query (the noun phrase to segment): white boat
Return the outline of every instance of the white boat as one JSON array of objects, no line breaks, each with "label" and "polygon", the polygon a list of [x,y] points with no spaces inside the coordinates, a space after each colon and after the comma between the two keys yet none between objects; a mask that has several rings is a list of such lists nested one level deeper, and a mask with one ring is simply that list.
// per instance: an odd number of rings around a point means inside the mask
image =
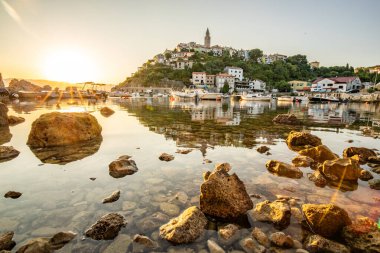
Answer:
[{"label": "white boat", "polygon": [[251,93],[249,94],[245,94],[241,95],[241,99],[243,100],[252,101],[271,101],[272,98],[271,95],[264,95],[256,93]]},{"label": "white boat", "polygon": [[197,93],[193,91],[185,90],[187,91],[174,91],[170,94],[176,99],[194,99],[196,97]]},{"label": "white boat", "polygon": [[293,102],[295,101],[295,97],[287,96],[280,96],[282,97],[277,97],[277,101],[288,102]]},{"label": "white boat", "polygon": [[205,92],[203,93],[198,93],[200,99],[203,100],[221,100],[223,95],[222,93],[215,93],[209,92]]},{"label": "white boat", "polygon": [[332,96],[323,96],[319,94],[317,94],[308,99],[312,102],[340,102],[340,100],[339,99]]},{"label": "white boat", "polygon": [[25,98],[36,98],[41,97],[42,93],[41,92],[29,91],[18,91],[17,94],[18,94],[20,99]]},{"label": "white boat", "polygon": [[140,93],[136,92],[135,92],[131,94],[131,97],[134,98],[140,98]]},{"label": "white boat", "polygon": [[296,102],[302,102],[300,103],[304,102],[308,102],[309,100],[309,98],[305,96],[297,96],[295,99]]}]

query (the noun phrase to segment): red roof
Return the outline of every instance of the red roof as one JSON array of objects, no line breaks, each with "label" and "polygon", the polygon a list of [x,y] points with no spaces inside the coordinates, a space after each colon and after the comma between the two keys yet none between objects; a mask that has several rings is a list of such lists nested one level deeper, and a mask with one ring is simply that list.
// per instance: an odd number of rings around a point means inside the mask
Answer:
[{"label": "red roof", "polygon": [[315,84],[319,82],[324,79],[328,79],[334,81],[336,83],[348,83],[353,81],[357,78],[359,77],[352,76],[350,77],[337,77],[325,78],[321,77],[317,78],[314,82],[313,80],[313,84]]}]

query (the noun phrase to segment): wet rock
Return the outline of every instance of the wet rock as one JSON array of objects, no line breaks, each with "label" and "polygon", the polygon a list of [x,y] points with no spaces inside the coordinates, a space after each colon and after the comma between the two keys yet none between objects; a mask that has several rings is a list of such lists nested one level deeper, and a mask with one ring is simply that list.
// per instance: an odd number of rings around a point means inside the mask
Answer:
[{"label": "wet rock", "polygon": [[219,163],[215,165],[214,171],[222,171],[220,172],[228,173],[231,169],[232,168],[230,164],[228,163]]},{"label": "wet rock", "polygon": [[20,117],[11,115],[7,117],[9,118],[8,119],[9,125],[13,126],[24,122],[26,120],[22,117]]},{"label": "wet rock", "polygon": [[39,148],[57,146],[65,146],[97,139],[102,139],[101,134],[102,128],[97,121],[95,117],[88,113],[65,113],[54,112],[41,115],[38,119],[33,122],[27,143],[30,147]]},{"label": "wet rock", "polygon": [[252,230],[252,235],[259,243],[267,248],[270,246],[270,242],[268,237],[260,228],[256,227]]},{"label": "wet rock", "polygon": [[363,164],[368,162],[368,158],[371,157],[376,156],[376,155],[375,151],[372,150],[367,148],[361,147],[348,147],[350,148],[346,148],[343,152],[343,157],[348,158],[357,155],[359,156],[359,161],[362,165]]},{"label": "wet rock", "polygon": [[8,126],[9,125],[8,121],[8,117],[7,112],[8,114],[8,109],[6,105],[5,104],[0,102],[0,127],[4,126]]},{"label": "wet rock", "polygon": [[303,216],[301,210],[297,207],[291,207],[291,213],[292,217],[294,217],[298,223],[301,223],[303,219]]},{"label": "wet rock", "polygon": [[52,253],[53,251],[49,243],[49,238],[38,238],[28,241],[27,243],[17,250],[17,253]]},{"label": "wet rock", "polygon": [[212,163],[212,161],[208,159],[204,159],[203,162],[205,164]]},{"label": "wet rock", "polygon": [[159,160],[169,162],[167,161],[172,161],[174,158],[174,156],[166,153],[162,153],[159,157]]},{"label": "wet rock", "polygon": [[103,216],[85,232],[85,235],[95,240],[111,240],[115,238],[118,234],[121,228],[125,226],[125,221],[124,217],[119,214],[115,213],[111,213]]},{"label": "wet rock", "polygon": [[341,244],[327,239],[319,235],[311,235],[306,238],[306,239],[304,243],[304,247],[311,253],[325,252],[328,253],[350,253],[350,249],[347,247]]},{"label": "wet rock", "polygon": [[115,111],[108,107],[103,107],[100,109],[100,113],[105,117],[108,117],[114,114],[115,112]]},{"label": "wet rock", "polygon": [[267,168],[269,172],[273,173],[276,175],[284,177],[295,178],[299,178],[303,177],[303,172],[298,168],[289,164],[284,163],[279,161],[273,160],[271,160],[266,163],[266,168]]},{"label": "wet rock", "polygon": [[273,120],[274,123],[290,125],[296,125],[300,124],[300,122],[294,114],[278,114]]},{"label": "wet rock", "polygon": [[133,252],[144,252],[158,248],[158,244],[149,238],[149,237],[137,234],[133,237],[133,242],[132,244],[133,248]]},{"label": "wet rock", "polygon": [[276,233],[272,233],[269,237],[269,240],[274,244],[280,247],[288,248],[292,248],[294,244],[292,237],[288,235],[284,235],[286,234],[282,232],[274,232]]},{"label": "wet rock", "polygon": [[261,153],[262,154],[267,152],[271,149],[269,147],[265,146],[261,146],[256,149],[259,153]]},{"label": "wet rock", "polygon": [[272,202],[265,200],[265,201],[258,203],[252,211],[252,215],[256,220],[264,222],[270,222],[274,224],[277,228],[282,229],[286,228],[290,223],[291,212],[289,204],[285,201],[281,200],[277,200]]},{"label": "wet rock", "polygon": [[249,196],[243,183],[235,173],[231,175],[228,174],[225,169],[217,169],[218,167],[208,176],[206,181],[201,184],[200,206],[201,210],[206,214],[217,217],[224,218],[235,218],[246,213],[248,210],[252,209],[253,205],[252,201]]},{"label": "wet rock", "polygon": [[95,181],[97,179],[94,177],[88,178],[92,181]]},{"label": "wet rock", "polygon": [[12,147],[13,146],[0,146],[0,162],[8,161],[18,156],[20,152]]},{"label": "wet rock", "polygon": [[189,198],[187,194],[185,192],[181,191],[177,193],[176,193],[174,197],[168,201],[171,202],[178,202],[183,205],[185,205],[187,202]]},{"label": "wet rock", "polygon": [[301,155],[298,156],[292,159],[292,164],[297,167],[310,167],[313,163],[314,165],[314,160],[311,158],[307,156]]},{"label": "wet rock", "polygon": [[123,234],[119,234],[115,239],[103,252],[104,253],[108,253],[123,252],[127,252],[127,251],[129,247],[132,242],[132,240],[130,236]]},{"label": "wet rock", "polygon": [[77,234],[73,232],[69,231],[67,232],[60,232],[54,235],[49,241],[50,248],[53,250],[57,250],[62,248],[68,243],[75,238]]},{"label": "wet rock", "polygon": [[111,203],[117,201],[120,197],[120,190],[116,190],[118,191],[115,191],[109,196],[103,199],[103,203]]},{"label": "wet rock", "polygon": [[309,180],[315,183],[316,186],[321,187],[325,187],[327,184],[328,183],[326,178],[321,174],[319,170],[316,170],[315,172],[308,175]]},{"label": "wet rock", "polygon": [[115,178],[121,178],[126,176],[127,175],[131,175],[137,172],[139,170],[138,169],[134,160],[130,159],[131,157],[127,155],[123,155],[125,156],[121,156],[116,160],[114,161],[109,164],[109,175]]},{"label": "wet rock", "polygon": [[215,241],[211,240],[207,240],[207,245],[210,252],[211,253],[225,253],[224,249],[218,245]]},{"label": "wet rock", "polygon": [[207,223],[207,219],[198,207],[193,206],[185,210],[182,214],[160,227],[160,235],[162,238],[175,243],[189,243],[194,241],[202,234]]},{"label": "wet rock", "polygon": [[162,225],[164,223],[168,222],[170,218],[165,214],[158,212],[157,212],[149,216],[144,218],[136,222],[136,226],[140,229],[145,232],[149,232],[156,229]]},{"label": "wet rock", "polygon": [[311,230],[316,233],[325,237],[330,238],[340,233],[343,227],[351,224],[351,221],[346,211],[339,207],[333,204],[304,204],[301,208],[307,223]]},{"label": "wet rock", "polygon": [[12,250],[15,245],[16,245],[15,241],[12,240],[14,235],[14,232],[8,232],[4,233],[1,233],[0,236],[0,251],[5,250]]},{"label": "wet rock", "polygon": [[326,161],[323,163],[322,174],[328,179],[333,181],[346,180],[353,181],[357,181],[361,174],[361,169],[357,161],[354,160],[349,158],[336,158],[338,159]]},{"label": "wet rock", "polygon": [[0,126],[0,145],[2,145],[8,142],[10,142],[11,138],[12,138],[12,134],[10,132],[9,126]]},{"label": "wet rock", "polygon": [[350,225],[343,228],[342,235],[346,244],[355,252],[366,252],[364,253],[380,252],[380,231],[377,227],[377,224],[372,220],[366,217],[362,217],[357,220]]},{"label": "wet rock", "polygon": [[191,150],[193,149],[188,149],[180,150],[182,149],[177,149],[176,153],[183,154],[187,154],[193,151]]},{"label": "wet rock", "polygon": [[205,172],[202,174],[202,176],[204,181],[207,181],[209,177],[211,174],[211,172],[209,171]]},{"label": "wet rock", "polygon": [[366,181],[370,180],[374,178],[371,172],[370,172],[366,170],[361,170],[359,178],[360,179],[364,181]]},{"label": "wet rock", "polygon": [[367,162],[368,160],[368,163],[376,164],[380,164],[380,156],[372,156],[368,157]]},{"label": "wet rock", "polygon": [[7,191],[9,192],[5,193],[4,197],[7,198],[17,199],[18,198],[22,195],[22,193],[14,191]]},{"label": "wet rock", "polygon": [[372,172],[379,174],[380,174],[380,166],[372,168]]},{"label": "wet rock", "polygon": [[380,179],[372,179],[368,181],[369,185],[371,189],[380,190]]},{"label": "wet rock", "polygon": [[303,149],[314,147],[321,145],[322,145],[321,139],[318,137],[307,132],[303,132],[291,131],[288,136],[286,140],[286,142],[289,148],[294,151],[299,151]]},{"label": "wet rock", "polygon": [[218,234],[219,240],[222,244],[227,245],[229,245],[233,243],[237,240],[239,239],[239,234],[240,236],[239,229],[236,225],[232,224],[229,224],[225,226],[220,228],[219,227]]},{"label": "wet rock", "polygon": [[333,160],[339,157],[331,151],[327,146],[323,145],[319,145],[319,146],[314,147],[301,150],[299,153],[301,155],[309,157],[318,163],[322,163],[328,160]]},{"label": "wet rock", "polygon": [[239,242],[239,244],[243,250],[247,253],[262,253],[266,252],[266,251],[265,247],[259,244],[255,239],[248,237],[243,239]]},{"label": "wet rock", "polygon": [[180,212],[180,208],[176,205],[171,203],[163,202],[161,204],[160,202],[160,207],[161,211],[162,211],[170,216],[175,216],[179,214]]}]

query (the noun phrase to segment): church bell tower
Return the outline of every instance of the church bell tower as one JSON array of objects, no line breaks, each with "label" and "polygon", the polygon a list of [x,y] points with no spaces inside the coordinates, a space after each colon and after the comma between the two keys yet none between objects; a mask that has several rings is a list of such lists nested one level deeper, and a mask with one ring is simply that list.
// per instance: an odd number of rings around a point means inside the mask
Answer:
[{"label": "church bell tower", "polygon": [[209,30],[207,27],[206,34],[204,41],[204,45],[206,48],[210,48],[211,43],[211,39]]}]

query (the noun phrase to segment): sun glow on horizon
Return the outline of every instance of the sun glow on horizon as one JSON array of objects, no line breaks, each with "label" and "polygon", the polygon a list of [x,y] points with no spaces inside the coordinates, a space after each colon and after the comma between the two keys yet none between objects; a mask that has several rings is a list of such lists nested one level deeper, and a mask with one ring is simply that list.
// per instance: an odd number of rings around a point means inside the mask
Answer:
[{"label": "sun glow on horizon", "polygon": [[50,52],[45,59],[42,66],[42,71],[45,78],[49,80],[69,82],[71,83],[91,81],[97,79],[97,73],[95,65],[85,53],[79,50],[69,49],[63,49],[51,52]]}]

